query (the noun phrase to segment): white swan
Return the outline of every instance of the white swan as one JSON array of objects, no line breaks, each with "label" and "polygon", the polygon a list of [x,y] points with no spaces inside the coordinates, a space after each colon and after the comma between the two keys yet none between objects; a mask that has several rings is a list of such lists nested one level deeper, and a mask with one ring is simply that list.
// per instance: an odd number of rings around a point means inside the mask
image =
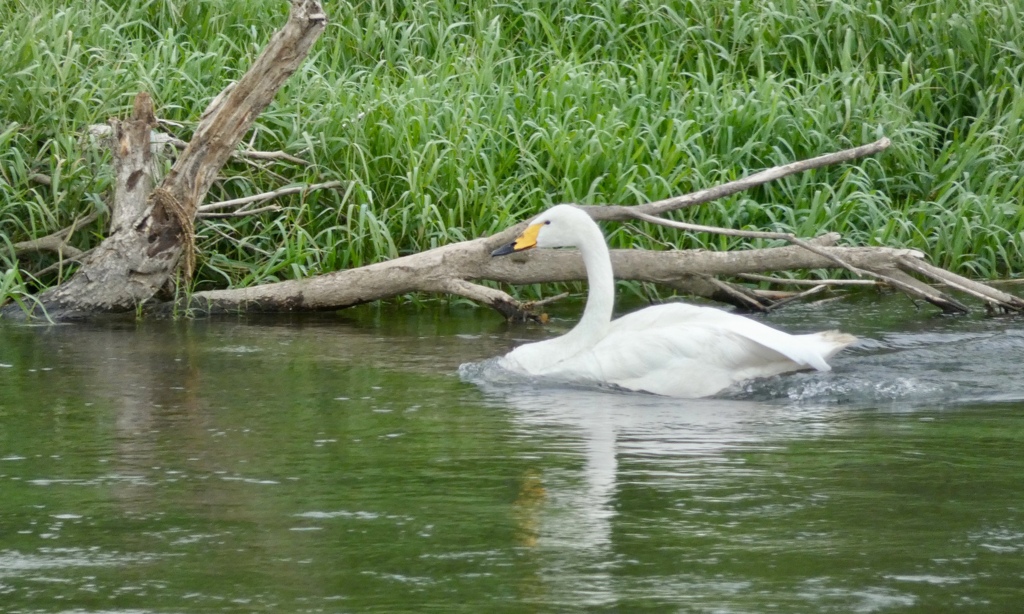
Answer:
[{"label": "white swan", "polygon": [[557,338],[521,345],[499,359],[499,365],[509,371],[565,381],[594,383],[676,397],[693,398],[713,395],[737,382],[805,369],[831,370],[826,360],[857,339],[853,336],[834,331],[792,336],[750,319],[713,308],[674,303],[651,306],[612,321],[614,281],[609,251],[600,228],[585,212],[571,205],[556,205],[536,218],[516,240],[491,252],[494,257],[538,247],[578,247],[588,273],[589,295],[582,318],[572,330]]}]

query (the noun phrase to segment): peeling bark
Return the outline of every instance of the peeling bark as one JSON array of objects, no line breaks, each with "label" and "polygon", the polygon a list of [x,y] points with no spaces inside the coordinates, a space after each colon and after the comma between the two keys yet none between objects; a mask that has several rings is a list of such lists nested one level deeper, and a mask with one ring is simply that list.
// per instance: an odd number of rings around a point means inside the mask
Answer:
[{"label": "peeling bark", "polygon": [[[191,274],[192,226],[198,207],[222,167],[261,112],[299,66],[326,25],[326,16],[316,0],[293,0],[288,22],[276,33],[244,77],[217,96],[203,114],[192,139],[157,189],[151,189],[150,131],[156,123],[148,93],[138,96],[132,118],[123,124],[113,121],[116,184],[110,235],[83,260],[81,268],[70,280],[39,295],[33,315],[63,320],[81,318],[96,314],[134,311],[151,298],[174,276],[183,248],[185,252],[184,276]],[[0,311],[6,317],[25,317],[15,305]]]}]

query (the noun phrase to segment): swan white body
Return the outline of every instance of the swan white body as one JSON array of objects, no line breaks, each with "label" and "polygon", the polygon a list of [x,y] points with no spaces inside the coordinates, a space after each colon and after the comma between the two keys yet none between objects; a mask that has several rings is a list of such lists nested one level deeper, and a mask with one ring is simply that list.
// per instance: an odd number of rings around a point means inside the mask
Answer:
[{"label": "swan white body", "polygon": [[794,336],[741,316],[712,308],[676,303],[648,307],[613,321],[614,281],[609,252],[599,226],[583,211],[570,205],[558,205],[541,214],[514,243],[494,251],[497,256],[534,247],[578,247],[588,274],[589,296],[582,318],[571,331],[559,337],[520,346],[498,360],[506,370],[565,381],[613,385],[625,389],[686,398],[710,396],[738,382],[806,369],[831,370],[826,360],[856,339],[836,331]]}]

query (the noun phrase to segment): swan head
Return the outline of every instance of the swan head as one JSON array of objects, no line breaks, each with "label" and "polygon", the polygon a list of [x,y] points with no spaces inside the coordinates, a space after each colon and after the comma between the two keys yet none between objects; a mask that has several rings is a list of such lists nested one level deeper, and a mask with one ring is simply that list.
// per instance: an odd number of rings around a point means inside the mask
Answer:
[{"label": "swan head", "polygon": [[515,240],[492,251],[491,256],[499,256],[523,251],[536,247],[546,248],[565,247],[579,247],[586,230],[592,228],[600,232],[588,214],[573,205],[561,204],[553,207],[536,217],[524,231]]}]

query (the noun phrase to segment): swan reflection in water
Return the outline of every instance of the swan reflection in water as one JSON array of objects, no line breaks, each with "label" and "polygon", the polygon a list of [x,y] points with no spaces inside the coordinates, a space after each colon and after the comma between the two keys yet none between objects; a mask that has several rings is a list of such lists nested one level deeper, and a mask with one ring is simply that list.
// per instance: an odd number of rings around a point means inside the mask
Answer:
[{"label": "swan reflection in water", "polygon": [[612,543],[618,508],[617,502],[624,462],[631,483],[640,482],[666,492],[696,491],[705,486],[720,487],[722,476],[702,476],[709,461],[730,472],[741,462],[729,459],[725,451],[761,447],[767,438],[791,432],[796,423],[805,427],[807,420],[796,420],[781,407],[753,401],[708,399],[683,400],[653,395],[566,387],[480,384],[489,398],[508,409],[520,436],[542,442],[544,455],[565,456],[566,462],[552,462],[550,457],[524,476],[515,508],[523,545],[533,548],[543,568],[537,579],[547,600],[596,606],[614,604],[621,596],[616,594],[614,570],[624,559]]}]

